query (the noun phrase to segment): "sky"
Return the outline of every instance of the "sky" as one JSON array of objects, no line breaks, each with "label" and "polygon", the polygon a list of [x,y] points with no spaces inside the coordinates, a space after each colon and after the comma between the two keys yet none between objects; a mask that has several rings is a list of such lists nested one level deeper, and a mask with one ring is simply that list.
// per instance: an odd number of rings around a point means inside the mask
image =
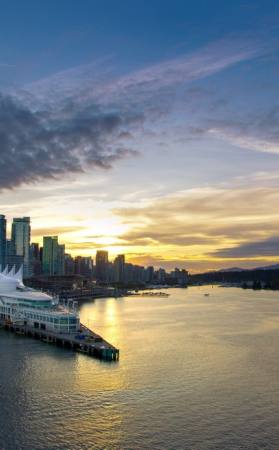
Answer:
[{"label": "sky", "polygon": [[108,249],[111,259],[123,252],[129,262],[169,269],[178,266],[196,272],[227,267],[255,267],[279,262],[279,19],[279,3],[272,0],[237,0],[233,2],[192,0],[115,0],[6,1],[0,0],[0,209],[10,222],[13,217],[32,216],[32,242],[41,242],[44,235],[57,235],[72,255],[94,255],[97,249]]}]

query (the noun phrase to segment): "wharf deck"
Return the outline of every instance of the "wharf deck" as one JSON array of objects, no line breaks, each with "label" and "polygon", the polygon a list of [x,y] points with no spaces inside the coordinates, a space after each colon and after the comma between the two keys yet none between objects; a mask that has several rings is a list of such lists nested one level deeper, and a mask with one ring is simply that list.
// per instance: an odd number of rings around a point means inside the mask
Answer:
[{"label": "wharf deck", "polygon": [[79,332],[64,334],[32,327],[27,325],[14,323],[0,319],[0,325],[7,330],[30,337],[41,340],[48,343],[60,346],[84,353],[90,356],[106,361],[119,361],[119,350],[105,340],[100,336],[85,326],[81,324]]}]

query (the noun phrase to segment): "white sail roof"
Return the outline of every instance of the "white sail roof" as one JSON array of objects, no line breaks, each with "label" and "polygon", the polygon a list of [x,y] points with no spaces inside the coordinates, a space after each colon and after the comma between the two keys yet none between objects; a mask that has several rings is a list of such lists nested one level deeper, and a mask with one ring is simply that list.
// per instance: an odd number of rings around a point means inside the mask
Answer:
[{"label": "white sail roof", "polygon": [[16,288],[20,287],[24,287],[23,282],[23,267],[21,266],[19,270],[15,273],[15,267],[14,265],[10,271],[8,271],[8,267],[7,265],[3,271],[4,272],[0,272],[0,291],[8,292],[11,291],[16,290]]},{"label": "white sail roof", "polygon": [[4,275],[7,275],[8,273],[8,265],[6,265],[6,266],[2,273],[0,274]]},{"label": "white sail roof", "polygon": [[10,277],[14,277],[16,270],[15,269],[15,265],[13,265],[12,269],[8,272],[7,276]]}]

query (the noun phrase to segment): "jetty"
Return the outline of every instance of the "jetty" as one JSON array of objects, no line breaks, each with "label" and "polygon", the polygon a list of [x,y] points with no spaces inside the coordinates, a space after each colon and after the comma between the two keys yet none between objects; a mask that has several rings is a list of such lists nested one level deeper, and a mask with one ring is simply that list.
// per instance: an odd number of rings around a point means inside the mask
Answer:
[{"label": "jetty", "polygon": [[40,340],[46,343],[66,348],[71,350],[80,352],[92,357],[94,357],[104,361],[119,361],[119,350],[105,340],[100,336],[82,324],[80,324],[80,330],[76,333],[58,333],[53,331],[40,329],[18,322],[18,323],[7,320],[0,319],[0,324],[5,330],[36,339]]}]

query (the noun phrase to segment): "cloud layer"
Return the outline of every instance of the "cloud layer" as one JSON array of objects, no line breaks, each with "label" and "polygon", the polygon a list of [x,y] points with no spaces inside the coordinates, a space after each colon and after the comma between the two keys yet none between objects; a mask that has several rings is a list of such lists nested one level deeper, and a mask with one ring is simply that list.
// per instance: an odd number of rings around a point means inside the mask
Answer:
[{"label": "cloud layer", "polygon": [[[267,51],[262,43],[234,38],[213,43],[186,55],[175,58],[116,77],[110,69],[110,61],[105,59],[94,64],[62,72],[5,95],[0,95],[0,188],[11,188],[27,182],[31,182],[45,178],[60,177],[68,173],[88,171],[95,167],[106,169],[112,167],[117,160],[138,154],[140,148],[135,142],[152,135],[156,135],[156,124],[163,116],[167,116],[175,105],[174,96],[184,84],[205,78],[241,62],[258,57]],[[201,124],[197,127],[194,123],[184,130],[184,136],[188,134],[196,137],[209,132],[226,136],[230,141],[232,125],[228,125],[229,131],[219,123],[209,128]],[[248,126],[235,137],[244,141],[243,134],[249,134]],[[277,146],[278,133],[271,137]],[[169,117],[170,128],[174,130],[175,126]],[[188,100],[190,95],[188,90],[185,95]],[[274,112],[273,122],[277,120],[277,116]]]},{"label": "cloud layer", "polygon": [[274,257],[278,257],[279,253],[279,240],[278,236],[274,236],[267,239],[256,241],[247,242],[232,248],[224,248],[214,252],[214,256],[222,258],[245,258]]},{"label": "cloud layer", "polygon": [[126,131],[127,126],[137,122],[139,117],[132,117],[119,113],[100,112],[94,108],[84,108],[72,105],[56,111],[55,115],[49,111],[33,111],[12,97],[1,95],[0,103],[0,188],[12,188],[25,182],[29,183],[39,179],[59,177],[70,172],[81,172],[91,167],[110,168],[113,163],[119,159],[135,154],[135,151],[114,145],[118,135]]},{"label": "cloud layer", "polygon": [[275,257],[279,255],[279,250],[277,234],[279,225],[279,216],[276,205],[279,200],[279,195],[276,187],[229,186],[225,188],[211,188],[191,189],[167,197],[150,200],[145,205],[119,209],[115,211],[131,227],[130,231],[122,235],[123,244],[135,249],[142,248],[153,255],[162,251],[166,254],[175,258],[184,256],[185,260],[201,259],[210,261],[228,259],[256,258],[260,257],[264,258]]}]

